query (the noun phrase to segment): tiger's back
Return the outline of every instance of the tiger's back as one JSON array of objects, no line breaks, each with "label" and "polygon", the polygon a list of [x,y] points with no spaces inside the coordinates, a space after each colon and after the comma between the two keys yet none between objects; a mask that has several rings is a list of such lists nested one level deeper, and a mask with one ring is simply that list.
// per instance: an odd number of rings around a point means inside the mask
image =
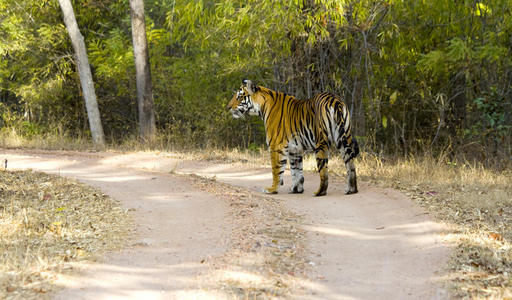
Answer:
[{"label": "tiger's back", "polygon": [[[262,88],[262,92],[266,92],[271,99],[266,105],[270,106],[269,112],[262,117],[265,124],[267,139],[267,144],[271,147],[280,148],[284,150],[283,154],[287,154],[288,150],[295,147],[300,151],[316,151],[318,147],[326,148],[333,147],[340,149],[343,147],[348,150],[347,156],[352,158],[356,157],[359,151],[357,143],[353,137],[349,113],[345,103],[337,96],[331,93],[323,93],[306,100],[299,100],[293,96]],[[262,109],[267,108],[263,106]]]}]

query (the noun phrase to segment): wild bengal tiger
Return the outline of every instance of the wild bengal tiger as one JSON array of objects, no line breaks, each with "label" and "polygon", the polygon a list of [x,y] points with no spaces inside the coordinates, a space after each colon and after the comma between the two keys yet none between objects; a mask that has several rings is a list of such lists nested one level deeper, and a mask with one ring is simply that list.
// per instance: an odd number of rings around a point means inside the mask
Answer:
[{"label": "wild bengal tiger", "polygon": [[358,193],[355,167],[353,159],[358,155],[359,151],[357,140],[352,136],[350,116],[345,103],[336,95],[329,93],[322,93],[310,99],[300,100],[290,95],[259,86],[254,85],[250,80],[243,80],[240,89],[233,97],[227,106],[234,118],[240,118],[246,113],[253,115],[258,115],[263,119],[266,135],[266,142],[270,149],[273,180],[271,187],[263,189],[265,193],[274,194],[278,193],[278,185],[283,185],[283,174],[288,159],[290,165],[292,180],[291,193],[302,193],[304,180],[303,171],[303,156],[305,152],[315,151],[317,168],[320,175],[320,185],[314,196],[320,196],[325,195],[328,187],[328,146],[334,146],[340,151],[345,163],[348,175],[348,182],[345,194]]}]

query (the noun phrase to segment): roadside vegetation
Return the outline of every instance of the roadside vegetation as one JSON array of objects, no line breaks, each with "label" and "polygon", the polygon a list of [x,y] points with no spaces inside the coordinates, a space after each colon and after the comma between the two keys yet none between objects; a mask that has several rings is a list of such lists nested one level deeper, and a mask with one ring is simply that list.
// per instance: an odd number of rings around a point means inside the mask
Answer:
[{"label": "roadside vegetation", "polygon": [[[512,71],[512,10],[509,0],[423,1],[366,0],[262,1],[179,0],[173,1],[147,0],[145,4],[147,30],[157,132],[168,134],[171,144],[189,148],[256,148],[264,143],[264,129],[258,118],[247,118],[242,122],[231,119],[224,107],[244,77],[264,86],[304,98],[327,91],[343,96],[352,113],[353,128],[361,143],[373,152],[404,156],[429,151],[438,154],[449,146],[452,153],[463,153],[469,158],[479,160],[510,160],[512,119]],[[25,136],[67,136],[70,140],[91,138],[74,52],[64,25],[58,1],[24,0],[0,0],[0,134],[8,134],[13,128]],[[75,14],[86,44],[107,143],[116,143],[139,133],[134,59],[131,34],[130,7],[128,0],[74,1]]]},{"label": "roadside vegetation", "polygon": [[93,259],[105,251],[119,248],[125,241],[130,225],[128,214],[122,209],[116,201],[98,191],[73,180],[31,171],[8,171],[2,170],[0,177],[0,299],[45,299],[50,297],[50,293],[58,288],[55,282],[59,275],[73,269],[73,262]]}]

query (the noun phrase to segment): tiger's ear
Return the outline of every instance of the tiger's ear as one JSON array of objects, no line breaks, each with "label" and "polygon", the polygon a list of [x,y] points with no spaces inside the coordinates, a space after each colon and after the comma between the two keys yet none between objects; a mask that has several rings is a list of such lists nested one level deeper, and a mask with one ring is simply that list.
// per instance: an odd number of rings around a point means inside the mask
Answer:
[{"label": "tiger's ear", "polygon": [[243,80],[242,81],[242,88],[246,90],[249,94],[250,95],[251,95],[257,91],[257,87],[253,84],[251,80],[245,79]]}]

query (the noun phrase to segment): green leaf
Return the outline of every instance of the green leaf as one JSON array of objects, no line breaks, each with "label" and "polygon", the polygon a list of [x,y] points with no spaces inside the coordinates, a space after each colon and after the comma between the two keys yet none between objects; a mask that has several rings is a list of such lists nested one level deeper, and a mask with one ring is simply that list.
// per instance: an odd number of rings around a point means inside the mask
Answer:
[{"label": "green leaf", "polygon": [[387,128],[388,122],[388,120],[386,116],[382,116],[382,126],[385,128]]},{"label": "green leaf", "polygon": [[491,9],[486,5],[485,4],[480,2],[476,4],[476,8],[474,12],[474,13],[476,16],[489,15],[492,13]]},{"label": "green leaf", "polygon": [[467,42],[457,37],[452,39],[449,42],[448,51],[447,55],[450,60],[454,62],[461,61],[467,59],[471,57],[471,50],[468,46]]},{"label": "green leaf", "polygon": [[393,105],[396,102],[398,94],[398,91],[395,91],[391,94],[389,102],[391,104],[389,105]]}]

